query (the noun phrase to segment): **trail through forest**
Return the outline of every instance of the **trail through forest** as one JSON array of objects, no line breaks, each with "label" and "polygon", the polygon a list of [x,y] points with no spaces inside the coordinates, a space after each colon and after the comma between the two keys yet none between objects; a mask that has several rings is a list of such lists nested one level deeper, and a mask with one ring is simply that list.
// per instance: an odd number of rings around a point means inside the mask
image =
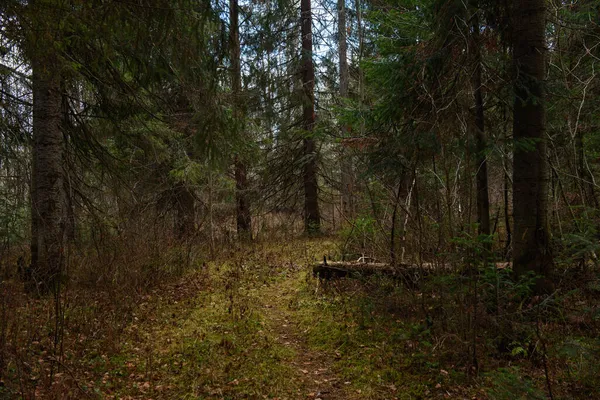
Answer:
[{"label": "trail through forest", "polygon": [[[0,399],[434,399],[600,399],[600,81],[596,67],[600,58],[600,9],[598,1],[513,0],[353,1],[144,1],[0,0]],[[389,265],[387,276],[373,265],[336,271],[334,262],[361,259]],[[325,255],[333,262],[317,282],[310,268]]]},{"label": "trail through forest", "polygon": [[[188,398],[225,399],[248,398],[289,399],[351,399],[362,392],[351,387],[352,382],[343,380],[334,370],[333,361],[339,352],[318,350],[310,346],[311,322],[304,320],[300,306],[300,292],[316,290],[316,282],[307,277],[307,263],[299,266],[298,253],[284,246],[276,249],[263,249],[240,255],[238,260],[205,264],[195,273],[160,293],[155,293],[140,309],[147,310],[146,315],[135,317],[144,321],[128,328],[128,341],[120,355],[111,357],[111,361],[124,367],[129,373],[108,373],[103,382],[115,398],[135,399],[142,398]],[[320,252],[326,251],[327,244],[318,246]],[[307,256],[311,251],[305,248],[302,252]]]},{"label": "trail through forest", "polygon": [[281,281],[265,290],[263,300],[264,315],[270,330],[274,333],[277,340],[280,344],[292,350],[294,357],[287,361],[292,370],[297,371],[293,379],[298,380],[306,393],[301,397],[328,399],[343,399],[347,398],[342,389],[343,382],[332,370],[330,355],[310,349],[307,343],[307,337],[310,333],[310,328],[302,329],[298,321],[298,317],[292,305],[295,300],[296,290],[293,285],[296,280],[288,279]]},{"label": "trail through forest", "polygon": [[[64,354],[50,353],[49,331],[52,302],[45,299],[35,300],[17,311],[19,315],[29,315],[33,322],[22,331],[28,335],[16,349],[19,360],[10,371],[10,382],[20,382],[21,398],[76,399],[232,399],[308,400],[371,399],[494,399],[515,398],[515,393],[528,393],[528,398],[544,399],[545,375],[533,358],[524,357],[525,347],[509,356],[499,352],[497,344],[477,337],[480,374],[473,374],[467,313],[461,320],[455,310],[468,295],[468,286],[463,291],[437,284],[429,295],[419,287],[408,287],[384,275],[320,282],[312,276],[312,265],[324,255],[338,260],[341,251],[338,243],[327,238],[309,239],[302,238],[281,242],[259,242],[221,251],[216,259],[208,261],[198,252],[189,270],[179,278],[137,293],[70,292],[65,298]],[[570,387],[556,384],[555,389],[564,395]],[[544,332],[549,338],[553,333],[547,325]],[[527,380],[516,374],[529,374]]]},{"label": "trail through forest", "polygon": [[[380,277],[362,281],[351,279],[334,282],[320,282],[312,276],[312,265],[324,255],[335,256],[340,251],[337,243],[322,238],[313,240],[300,239],[279,243],[258,243],[223,252],[221,258],[208,262],[197,260],[197,268],[175,283],[167,284],[143,296],[131,314],[131,323],[110,342],[83,350],[77,373],[60,375],[65,387],[79,388],[65,398],[81,398],[82,393],[91,398],[136,399],[332,399],[486,398],[480,388],[463,372],[449,373],[440,366],[431,334],[420,321],[420,308],[407,296],[402,296],[403,288]],[[76,386],[67,382],[71,377],[77,382]],[[466,372],[465,366],[455,370]]]}]

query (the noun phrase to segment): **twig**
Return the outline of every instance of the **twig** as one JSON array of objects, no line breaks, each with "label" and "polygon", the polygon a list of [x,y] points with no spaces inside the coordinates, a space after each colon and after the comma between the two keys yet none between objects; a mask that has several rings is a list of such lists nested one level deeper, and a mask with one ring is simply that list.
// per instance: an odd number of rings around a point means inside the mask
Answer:
[{"label": "twig", "polygon": [[92,397],[88,392],[83,389],[74,375],[71,369],[66,365],[55,357],[51,355],[48,359],[53,362],[59,364],[68,373],[75,383],[77,387],[81,392],[83,394],[88,398],[92,398]]},{"label": "twig", "polygon": [[536,335],[542,346],[542,350],[543,354],[542,353],[544,371],[545,375],[545,379],[548,392],[548,399],[553,400],[554,399],[552,391],[551,381],[550,381],[548,364],[547,361],[547,351],[546,344],[540,333],[540,327],[539,308],[536,320]]}]

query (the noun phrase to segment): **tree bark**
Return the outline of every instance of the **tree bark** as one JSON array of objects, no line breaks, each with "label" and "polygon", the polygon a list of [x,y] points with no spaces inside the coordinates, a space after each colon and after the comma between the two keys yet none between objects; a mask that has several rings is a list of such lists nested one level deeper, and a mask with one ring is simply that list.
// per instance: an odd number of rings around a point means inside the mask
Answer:
[{"label": "tree bark", "polygon": [[551,285],[548,277],[552,271],[553,260],[549,245],[549,232],[547,216],[548,201],[547,197],[549,176],[547,166],[545,124],[545,97],[544,80],[546,67],[545,62],[546,47],[545,38],[546,9],[545,0],[516,0],[514,11],[514,32],[513,67],[516,74],[513,127],[514,147],[513,172],[513,208],[514,224],[513,247],[514,273],[517,278],[531,271],[543,278],[537,280],[536,292],[550,291]]},{"label": "tree bark", "polygon": [[[243,120],[244,114],[242,110],[241,97],[242,88],[241,79],[241,48],[239,36],[239,11],[238,0],[230,0],[229,4],[230,10],[230,39],[231,61],[232,88],[234,99],[234,114],[236,118],[236,126],[243,127]],[[247,238],[251,236],[251,216],[247,192],[248,188],[247,177],[247,166],[240,156],[236,154],[234,163],[236,187],[236,212],[237,232],[239,238]]]},{"label": "tree bark", "polygon": [[[339,57],[340,89],[339,94],[342,101],[347,99],[349,91],[349,70],[347,58],[346,13],[345,0],[338,0],[337,4],[338,12]],[[342,216],[348,219],[352,219],[354,215],[354,200],[353,196],[354,186],[353,166],[350,152],[342,146],[340,155],[341,157],[341,185],[342,207]],[[341,130],[342,138],[348,137],[350,129],[348,125],[342,123]]]},{"label": "tree bark", "polygon": [[[362,7],[361,0],[355,0],[356,16],[357,29],[358,43],[358,52],[357,57],[358,61],[358,65],[360,65],[363,59],[364,47],[364,31],[362,21]],[[364,75],[362,69],[358,68],[358,83],[359,101],[361,106],[365,98]]]},{"label": "tree bark", "polygon": [[62,109],[61,130],[65,138],[65,147],[63,163],[64,175],[63,179],[64,187],[63,192],[65,196],[64,202],[65,208],[66,223],[65,232],[66,238],[69,243],[74,243],[76,235],[76,222],[72,174],[73,170],[72,169],[73,165],[70,159],[71,154],[70,153],[68,143],[68,133],[72,126],[69,115],[70,113],[69,98],[66,93],[67,88],[63,79],[61,90],[61,105]]},{"label": "tree bark", "polygon": [[315,122],[315,110],[314,87],[315,75],[312,57],[313,44],[312,39],[312,27],[311,0],[301,0],[301,20],[302,52],[303,68],[302,72],[303,96],[303,128],[305,132],[305,136],[303,140],[303,152],[305,160],[303,171],[304,194],[305,198],[304,210],[305,232],[309,234],[316,234],[320,232],[320,216],[318,200],[317,163],[316,145],[313,133]]},{"label": "tree bark", "polygon": [[473,57],[474,67],[472,84],[474,97],[475,111],[475,154],[476,179],[477,213],[478,233],[482,235],[490,235],[489,198],[488,183],[487,160],[486,152],[487,142],[485,135],[485,128],[484,109],[482,89],[482,73],[480,39],[480,28],[477,10],[475,10],[472,23],[471,52]]},{"label": "tree bark", "polygon": [[176,214],[176,223],[175,229],[177,237],[181,240],[189,238],[193,233],[195,229],[195,221],[196,217],[195,208],[195,199],[193,194],[189,187],[184,183],[179,183],[174,189],[174,198]]},{"label": "tree bark", "polygon": [[41,292],[57,290],[63,268],[64,260],[63,253],[66,240],[65,229],[66,224],[63,162],[64,152],[64,139],[61,129],[61,80],[57,57],[52,53],[53,43],[52,38],[45,37],[49,33],[42,33],[36,39],[38,43],[32,43],[31,54],[33,101],[33,131],[31,213],[31,266],[34,278]]}]

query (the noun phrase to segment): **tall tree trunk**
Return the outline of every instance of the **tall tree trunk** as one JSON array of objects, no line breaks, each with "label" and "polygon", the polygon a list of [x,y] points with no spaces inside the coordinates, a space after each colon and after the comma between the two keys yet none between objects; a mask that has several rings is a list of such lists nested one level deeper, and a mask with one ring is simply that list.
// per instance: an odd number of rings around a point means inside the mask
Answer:
[{"label": "tall tree trunk", "polygon": [[316,144],[313,135],[315,120],[315,104],[314,93],[315,75],[312,57],[313,44],[312,39],[312,27],[311,0],[301,0],[301,24],[303,69],[302,74],[303,94],[303,127],[305,131],[305,136],[303,140],[303,150],[305,161],[303,171],[303,177],[305,201],[304,208],[305,231],[309,234],[314,234],[320,232],[320,216],[318,200],[317,163]]},{"label": "tall tree trunk", "polygon": [[[238,0],[230,0],[229,4],[230,10],[230,40],[231,62],[232,88],[234,99],[234,114],[236,118],[236,126],[244,129],[242,105],[241,98],[242,87],[241,80],[241,48],[239,36],[239,11]],[[251,236],[251,217],[247,192],[248,188],[247,179],[247,166],[240,156],[236,154],[234,165],[235,170],[236,192],[236,211],[237,229],[238,237],[243,238],[247,238]]]},{"label": "tall tree trunk", "polygon": [[539,279],[535,289],[540,293],[552,288],[548,277],[553,267],[553,260],[549,245],[549,232],[547,216],[549,179],[547,163],[545,129],[545,97],[544,80],[546,67],[545,62],[546,47],[545,38],[546,7],[545,0],[516,0],[514,11],[514,33],[513,65],[516,75],[513,127],[514,147],[513,174],[513,209],[514,223],[513,250],[514,274],[519,277],[531,271],[546,279]]},{"label": "tall tree trunk", "polygon": [[488,184],[487,159],[485,152],[487,147],[485,131],[484,108],[482,90],[482,73],[480,39],[480,28],[477,9],[475,9],[472,22],[471,45],[471,52],[474,64],[473,78],[472,82],[473,88],[475,108],[475,153],[476,181],[477,213],[478,233],[484,235],[490,235],[489,199]]},{"label": "tall tree trunk", "polygon": [[176,221],[175,232],[179,240],[188,239],[193,233],[195,229],[195,200],[194,195],[188,186],[184,183],[179,183],[174,187],[173,199],[176,212]]},{"label": "tall tree trunk", "polygon": [[[349,91],[349,70],[347,58],[347,44],[345,0],[338,0],[337,6],[338,10],[339,59],[340,87],[340,97],[343,102],[347,99]],[[346,218],[353,218],[354,214],[354,200],[353,196],[354,186],[353,168],[352,159],[349,150],[344,148],[342,144],[341,151],[341,185],[342,207],[342,215]],[[348,137],[350,128],[344,123],[341,127],[342,138]]]},{"label": "tall tree trunk", "polygon": [[214,216],[214,194],[213,167],[212,156],[209,151],[209,164],[208,179],[209,183],[208,204],[209,233],[209,238],[210,256],[211,260],[215,260],[215,250],[216,252],[215,243]]},{"label": "tall tree trunk", "polygon": [[505,159],[503,159],[503,200],[504,216],[506,232],[506,240],[504,252],[505,259],[508,261],[512,258],[512,237],[510,221],[509,200],[509,190],[510,184],[509,180],[510,178],[509,174],[507,170],[507,163]]},{"label": "tall tree trunk", "polygon": [[[64,155],[64,139],[61,130],[61,111],[60,72],[56,56],[51,53],[52,41],[45,37],[34,44],[31,55],[33,98],[33,132],[31,210],[32,225],[31,252],[31,265],[34,277],[42,292],[57,290],[64,263],[63,251],[66,240],[65,233],[66,219],[65,212],[64,173],[62,164]],[[43,41],[48,46],[42,46]]]},{"label": "tall tree trunk", "polygon": [[251,217],[248,197],[247,194],[248,187],[247,174],[247,168],[245,163],[241,161],[239,156],[235,156],[235,170],[236,192],[236,210],[237,208],[236,216],[238,237],[248,239],[251,237]]},{"label": "tall tree trunk", "polygon": [[[356,16],[358,43],[358,52],[357,57],[358,65],[360,65],[363,59],[364,47],[364,33],[362,21],[362,7],[361,0],[355,0]],[[364,73],[360,67],[358,70],[358,81],[359,103],[361,106],[365,98],[364,81]]]},{"label": "tall tree trunk", "polygon": [[65,196],[64,200],[66,221],[65,232],[66,238],[69,243],[75,243],[76,227],[76,222],[74,200],[74,192],[72,176],[73,168],[73,164],[71,161],[67,137],[69,136],[66,133],[72,128],[72,124],[70,120],[70,111],[69,98],[67,95],[67,88],[63,80],[61,88],[61,93],[62,99],[61,103],[62,111],[61,130],[64,134],[65,138],[65,147],[63,163],[65,173],[63,179],[64,187],[63,192]]}]

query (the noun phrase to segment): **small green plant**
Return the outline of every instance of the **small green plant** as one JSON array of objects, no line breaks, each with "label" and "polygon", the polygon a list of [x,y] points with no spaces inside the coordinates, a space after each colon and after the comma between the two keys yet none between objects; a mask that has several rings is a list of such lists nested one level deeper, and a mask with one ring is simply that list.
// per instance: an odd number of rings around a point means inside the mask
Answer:
[{"label": "small green plant", "polygon": [[539,400],[546,399],[544,392],[535,386],[531,379],[525,376],[518,367],[511,367],[507,368],[501,368],[486,375],[491,382],[492,388],[488,394],[490,399],[502,400],[525,399]]},{"label": "small green plant", "polygon": [[566,227],[567,231],[560,239],[556,241],[556,246],[563,248],[559,258],[566,264],[571,265],[578,265],[585,267],[590,260],[597,266],[599,265],[598,254],[600,251],[600,244],[598,241],[598,210],[582,206],[574,206],[570,208],[573,218],[570,225]]},{"label": "small green plant", "polygon": [[567,372],[569,380],[585,388],[590,389],[597,387],[600,382],[600,366],[597,361],[600,356],[600,340],[591,340],[584,338],[573,338],[566,341],[558,351],[558,355],[565,363],[567,367]]},{"label": "small green plant", "polygon": [[373,252],[371,248],[376,239],[376,223],[375,219],[369,216],[360,216],[351,221],[349,225],[342,229],[340,233],[343,243],[342,255],[350,253],[356,255],[363,255],[367,254],[371,255]]}]

